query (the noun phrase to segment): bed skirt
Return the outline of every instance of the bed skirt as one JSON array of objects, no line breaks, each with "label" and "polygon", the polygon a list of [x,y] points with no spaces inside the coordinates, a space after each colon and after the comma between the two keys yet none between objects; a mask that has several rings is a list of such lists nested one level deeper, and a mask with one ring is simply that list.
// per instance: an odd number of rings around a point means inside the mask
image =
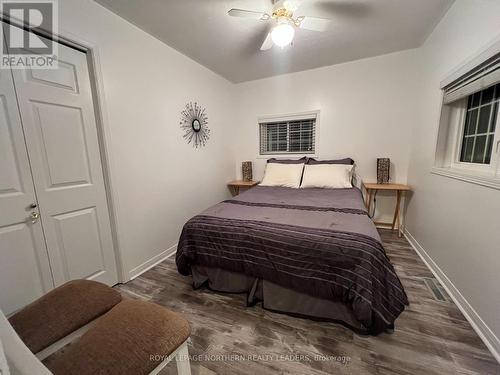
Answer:
[{"label": "bed skirt", "polygon": [[[192,265],[193,288],[197,289],[206,285],[210,290],[228,293],[247,293],[247,306],[252,306],[262,301],[262,307],[267,310],[315,320],[337,322],[360,334],[368,334],[369,332],[355,317],[352,310],[343,303],[319,298],[289,289],[268,281],[250,276],[221,269],[198,265]],[[386,331],[392,332],[392,327]]]}]

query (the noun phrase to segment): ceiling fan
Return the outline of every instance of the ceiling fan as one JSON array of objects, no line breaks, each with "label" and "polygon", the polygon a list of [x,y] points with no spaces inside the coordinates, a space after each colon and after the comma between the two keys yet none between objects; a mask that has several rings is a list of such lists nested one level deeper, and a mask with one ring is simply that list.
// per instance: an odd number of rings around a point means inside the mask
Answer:
[{"label": "ceiling fan", "polygon": [[273,23],[272,28],[265,38],[260,50],[269,50],[274,44],[282,48],[292,43],[297,28],[318,31],[325,31],[331,21],[330,19],[305,16],[294,17],[294,13],[305,0],[280,0],[274,2],[274,7],[271,14],[263,12],[239,9],[231,9],[227,12],[230,16],[256,19],[263,21],[270,21]]}]

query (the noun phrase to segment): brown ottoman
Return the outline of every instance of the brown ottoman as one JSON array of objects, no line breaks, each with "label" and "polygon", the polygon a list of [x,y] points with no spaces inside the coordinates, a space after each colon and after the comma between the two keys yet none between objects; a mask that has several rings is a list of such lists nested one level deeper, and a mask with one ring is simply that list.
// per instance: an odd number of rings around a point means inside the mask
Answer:
[{"label": "brown ottoman", "polygon": [[56,288],[24,308],[8,319],[10,323],[25,344],[33,353],[37,353],[87,324],[108,311],[122,300],[120,293],[104,284],[88,280],[75,280],[66,283]]},{"label": "brown ottoman", "polygon": [[[49,358],[43,364],[55,375],[66,375],[107,374],[111,375],[136,374],[148,374],[160,365],[171,354],[182,345],[187,349],[186,342],[190,334],[190,327],[188,322],[180,315],[153,303],[135,300],[124,300],[103,316],[79,339],[60,352]],[[186,368],[189,374],[189,363],[186,357],[181,368]]]}]

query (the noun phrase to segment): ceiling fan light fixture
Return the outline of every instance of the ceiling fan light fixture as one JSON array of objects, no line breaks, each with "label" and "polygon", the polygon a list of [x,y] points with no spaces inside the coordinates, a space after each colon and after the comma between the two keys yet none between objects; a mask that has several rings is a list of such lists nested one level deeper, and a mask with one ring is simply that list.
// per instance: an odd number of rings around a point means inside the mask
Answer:
[{"label": "ceiling fan light fixture", "polygon": [[293,41],[295,33],[295,28],[287,22],[283,22],[274,27],[271,32],[271,36],[273,43],[282,48],[288,45]]}]

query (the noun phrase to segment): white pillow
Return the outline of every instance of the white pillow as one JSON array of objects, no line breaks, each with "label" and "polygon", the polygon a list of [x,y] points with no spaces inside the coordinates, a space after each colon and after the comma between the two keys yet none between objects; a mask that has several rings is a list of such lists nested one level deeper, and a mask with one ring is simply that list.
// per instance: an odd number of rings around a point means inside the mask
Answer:
[{"label": "white pillow", "polygon": [[262,186],[277,186],[295,188],[299,188],[304,164],[293,164],[271,163],[267,163],[263,180],[260,184]]},{"label": "white pillow", "polygon": [[352,182],[351,184],[353,165],[337,164],[315,164],[313,165],[305,165],[301,186],[301,188],[352,188]]}]

